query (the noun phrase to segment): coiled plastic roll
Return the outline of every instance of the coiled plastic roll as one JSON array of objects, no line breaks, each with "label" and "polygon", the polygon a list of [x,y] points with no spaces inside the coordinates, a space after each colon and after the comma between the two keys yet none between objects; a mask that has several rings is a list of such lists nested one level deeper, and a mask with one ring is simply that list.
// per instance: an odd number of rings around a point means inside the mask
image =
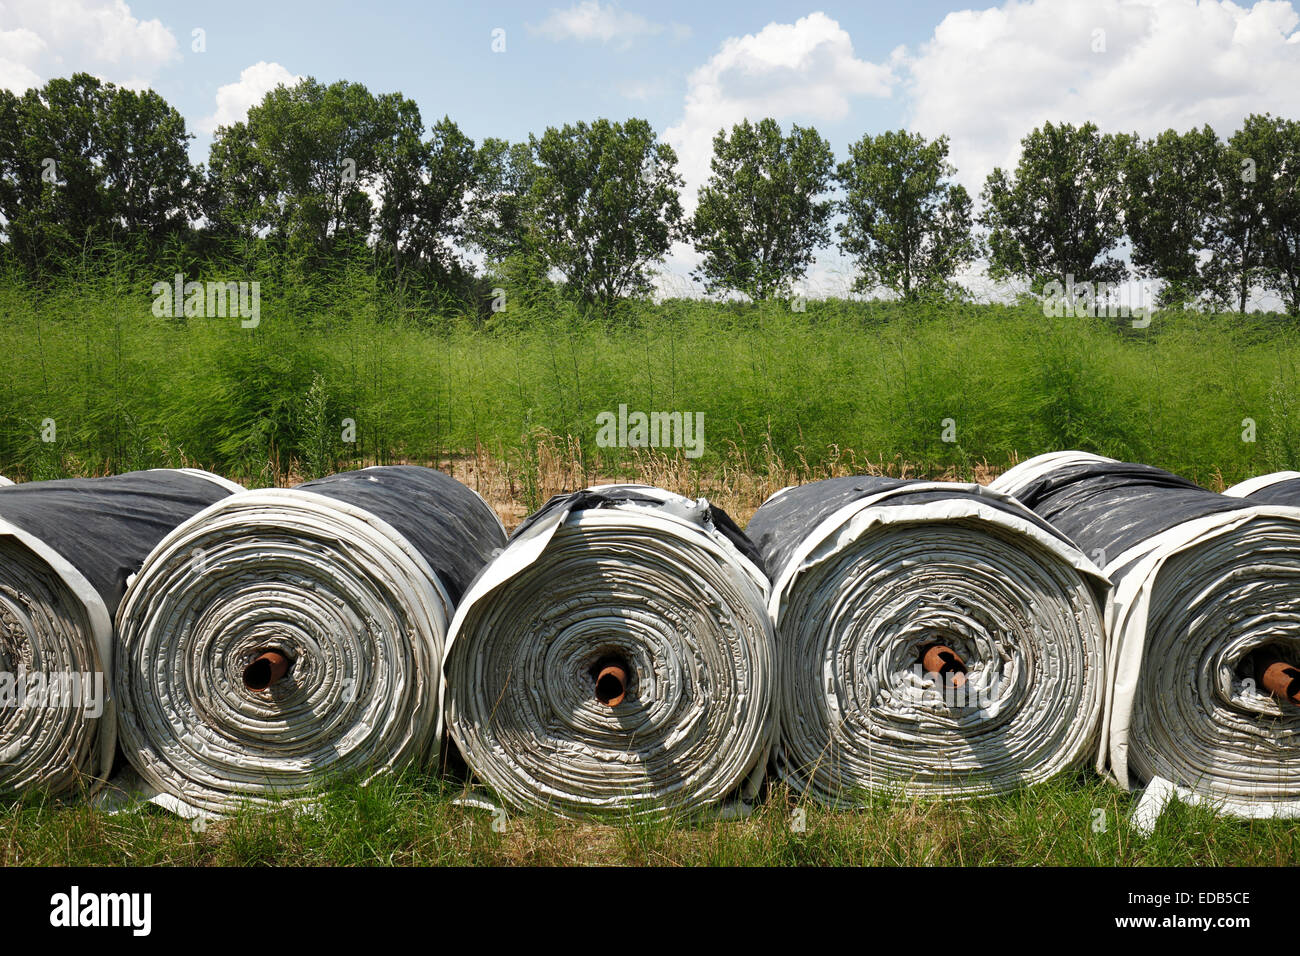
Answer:
[{"label": "coiled plastic roll", "polygon": [[201,513],[171,534],[153,551],[128,593],[118,616],[123,654],[116,681],[122,703],[121,738],[124,752],[157,802],[186,815],[225,813],[241,803],[294,798],[343,775],[363,776],[413,761],[436,763],[441,727],[440,664],[451,610],[470,580],[506,539],[500,521],[479,495],[443,473],[413,466],[384,466],[343,473],[288,489],[243,492]]},{"label": "coiled plastic roll", "polygon": [[[1107,584],[1093,564],[1049,525],[1012,499],[976,485],[848,476],[779,491],[758,510],[746,528],[774,578],[769,609],[776,623],[781,659],[780,744],[775,765],[793,788],[830,807],[860,806],[874,791],[966,797],[994,793],[1042,780],[1093,756],[1103,704],[1104,636],[1100,604]],[[943,664],[927,665],[931,650]]]},{"label": "coiled plastic roll", "polygon": [[608,485],[554,498],[515,532],[507,549],[490,564],[457,609],[445,665],[450,734],[470,767],[506,805],[518,809],[547,809],[564,816],[649,814],[722,807],[732,810],[757,793],[772,739],[775,684],[773,635],[765,608],[767,587],[757,554],[728,516],[702,499],[694,501],[645,485]]},{"label": "coiled plastic roll", "polygon": [[1300,664],[1300,509],[1217,494],[1162,469],[1067,451],[1032,459],[1009,471],[994,484],[1013,493],[1102,562],[1114,585],[1106,616],[1111,643],[1104,749],[1097,765],[1129,788],[1158,781],[1158,788],[1244,816],[1292,815],[1300,809],[1300,708],[1261,687],[1260,673],[1271,660]]},{"label": "coiled plastic roll", "polygon": [[112,683],[113,649],[112,618],[129,578],[165,533],[205,507],[239,489],[237,485],[203,471],[184,469],[140,471],[107,478],[57,480],[15,484],[5,482],[0,497],[0,793],[38,788],[54,794],[97,790],[114,763],[116,719]]},{"label": "coiled plastic roll", "polygon": [[1274,504],[1295,507],[1300,505],[1300,472],[1290,471],[1280,471],[1258,476],[1244,481],[1227,489],[1224,494],[1228,496],[1247,500],[1252,504]]}]

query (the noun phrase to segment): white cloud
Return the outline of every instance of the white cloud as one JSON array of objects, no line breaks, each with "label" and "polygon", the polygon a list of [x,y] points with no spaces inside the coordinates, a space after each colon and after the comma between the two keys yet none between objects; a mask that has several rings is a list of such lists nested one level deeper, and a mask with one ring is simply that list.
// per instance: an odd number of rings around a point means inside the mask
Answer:
[{"label": "white cloud", "polygon": [[725,40],[716,55],[689,75],[682,120],[664,132],[664,139],[675,148],[685,184],[684,205],[693,209],[698,188],[708,177],[714,134],[747,118],[753,121],[769,116],[780,121],[842,120],[850,113],[855,97],[889,97],[896,79],[890,64],[872,63],[856,57],[849,34],[835,21],[819,11],[789,24],[770,23],[757,33]]},{"label": "white cloud", "polygon": [[[894,51],[884,63],[857,59],[848,34],[822,12],[790,24],[770,24],[756,35],[727,39],[713,57],[690,75],[682,119],[663,133],[677,151],[686,188],[683,198],[689,212],[708,170],[713,134],[745,118],[772,116],[782,121],[839,121],[852,114],[855,97],[888,97],[896,87],[905,105],[905,125],[928,136],[948,134],[959,180],[977,197],[991,168],[1016,165],[1021,137],[1046,121],[1093,122],[1107,132],[1135,132],[1148,137],[1170,127],[1182,130],[1208,123],[1223,136],[1231,135],[1250,112],[1300,116],[1300,3],[1270,0],[1244,5],[1218,0],[1011,0],[1000,7],[949,13],[921,46]],[[809,273],[810,286],[825,289],[842,282],[846,264],[834,249],[824,250]],[[983,297],[998,296],[978,263],[961,280]],[[677,246],[666,266],[679,276],[699,261],[689,247]],[[863,126],[853,136],[882,131]]]},{"label": "white cloud", "polygon": [[[583,0],[565,9],[552,9],[546,19],[536,27],[529,26],[530,30],[556,40],[598,41],[605,44],[617,40],[625,44],[638,37],[657,35],[664,31],[664,26],[636,13],[624,11],[613,5],[603,5],[597,0]],[[683,24],[674,23],[671,28],[674,38],[680,40],[690,37],[690,28]]]},{"label": "white cloud", "polygon": [[216,94],[216,111],[198,122],[198,128],[204,132],[211,133],[221,126],[228,126],[245,119],[250,108],[260,103],[266,94],[281,84],[293,85],[303,78],[291,73],[279,63],[261,61],[242,70],[238,81],[220,86]]},{"label": "white cloud", "polygon": [[37,34],[28,28],[19,28],[11,30],[0,30],[0,57],[7,61],[19,63],[35,62],[47,47],[47,43]]},{"label": "white cloud", "polygon": [[1300,115],[1300,57],[1295,53],[1300,17],[1289,2],[1260,2],[1249,8],[1217,0],[1150,0],[1144,3],[1073,0],[1032,0],[992,9],[948,14],[917,54],[906,58],[909,127],[926,135],[948,134],[959,180],[976,196],[993,166],[1015,166],[1021,137],[1045,121],[1094,122],[1105,132],[1137,132],[1147,137],[1171,127],[1181,130],[1208,123],[1222,135],[1230,135],[1249,112]]},{"label": "white cloud", "polygon": [[37,63],[46,46],[45,41],[32,31],[24,28],[11,30],[0,30],[0,87],[19,93],[31,87],[41,85],[40,77],[29,64]]},{"label": "white cloud", "polygon": [[18,93],[56,77],[83,70],[124,86],[146,87],[161,66],[181,58],[176,37],[157,19],[143,21],[133,16],[124,0],[10,0],[0,7],[0,85]]}]

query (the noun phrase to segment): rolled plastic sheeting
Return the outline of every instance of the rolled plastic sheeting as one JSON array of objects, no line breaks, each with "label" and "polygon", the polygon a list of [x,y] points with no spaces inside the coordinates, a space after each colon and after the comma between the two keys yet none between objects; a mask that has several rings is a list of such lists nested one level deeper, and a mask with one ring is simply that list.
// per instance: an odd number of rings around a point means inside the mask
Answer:
[{"label": "rolled plastic sheeting", "polygon": [[117,736],[112,682],[113,648],[112,620],[130,576],[164,535],[192,515],[240,488],[218,476],[192,469],[142,471],[95,479],[65,479],[6,485],[0,495],[0,791],[9,792],[39,788],[55,795],[80,788],[89,793],[97,789],[112,768]]},{"label": "rolled plastic sheeting", "polygon": [[1007,472],[993,484],[1018,497],[1100,561],[1114,584],[1106,614],[1111,646],[1103,749],[1097,764],[1127,788],[1152,783],[1149,792],[1165,791],[1242,816],[1295,815],[1300,801],[1300,707],[1274,698],[1257,682],[1256,665],[1273,653],[1293,663],[1300,661],[1300,509],[1217,494],[1159,468],[1066,451],[1032,459]]},{"label": "rolled plastic sheeting", "polygon": [[[872,791],[967,797],[1000,792],[1044,779],[1090,758],[1095,751],[1104,697],[1104,637],[1101,606],[1107,584],[1096,567],[1052,527],[1013,499],[977,485],[848,476],[785,489],[763,503],[746,527],[773,578],[770,606],[780,650],[780,741],[775,766],[791,787],[832,808],[861,805]],[[926,650],[937,645],[952,650],[965,666],[964,682],[922,666]]]},{"label": "rolled plastic sheeting", "polygon": [[1248,479],[1227,489],[1224,494],[1231,497],[1247,499],[1253,504],[1273,504],[1291,506],[1300,506],[1300,472],[1292,471],[1280,471]]},{"label": "rolled plastic sheeting", "polygon": [[[297,798],[337,775],[369,775],[413,761],[436,763],[442,730],[440,668],[448,620],[464,589],[492,554],[505,545],[505,533],[495,513],[475,492],[441,472],[414,466],[380,466],[335,475],[287,489],[251,490],[224,500],[178,528],[155,548],[131,588],[118,615],[123,657],[117,672],[123,750],[156,802],[186,816],[227,813],[240,804]],[[280,655],[277,672],[264,654]]]},{"label": "rolled plastic sheeting", "polygon": [[[708,503],[642,485],[608,485],[554,498],[516,530],[507,549],[492,562],[470,589],[455,615],[445,664],[449,733],[469,766],[503,803],[515,809],[547,809],[565,817],[612,814],[644,815],[709,808],[734,813],[757,794],[772,741],[775,685],[773,633],[765,610],[767,583],[756,551],[726,514]],[[601,673],[618,667],[620,699],[601,689]]]}]

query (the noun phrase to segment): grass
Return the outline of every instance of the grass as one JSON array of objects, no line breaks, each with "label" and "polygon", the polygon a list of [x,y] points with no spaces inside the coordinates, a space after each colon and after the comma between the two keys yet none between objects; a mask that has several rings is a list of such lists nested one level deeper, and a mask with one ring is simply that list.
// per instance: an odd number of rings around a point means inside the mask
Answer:
[{"label": "grass", "polygon": [[[154,807],[113,815],[85,806],[59,806],[32,795],[0,811],[0,865],[361,866],[365,865],[466,866],[638,865],[671,866],[905,865],[1196,866],[1294,865],[1300,857],[1300,829],[1287,820],[1247,821],[1217,817],[1204,808],[1172,804],[1149,837],[1138,834],[1126,823],[1134,798],[1092,774],[1081,773],[1003,796],[964,803],[880,796],[858,811],[829,811],[797,803],[782,784],[748,818],[734,821],[654,819],[612,823],[570,822],[543,815],[510,817],[498,832],[489,813],[452,804],[457,789],[440,780],[405,774],[383,777],[366,786],[343,784],[325,790],[310,812],[288,809],[243,812],[198,832],[189,823]],[[802,832],[792,826],[796,805],[804,810]]]},{"label": "grass", "polygon": [[[626,304],[612,316],[587,316],[560,302],[508,309],[485,324],[466,314],[408,311],[361,274],[325,291],[263,292],[260,323],[246,330],[237,319],[154,317],[145,281],[107,273],[38,293],[9,281],[0,286],[0,472],[14,478],[42,478],[184,464],[204,466],[251,484],[274,484],[363,462],[410,461],[442,465],[464,456],[488,455],[507,469],[527,507],[539,503],[537,442],[552,441],[582,472],[615,473],[636,468],[635,450],[595,448],[596,414],[619,408],[703,412],[704,457],[680,462],[690,473],[715,479],[745,466],[761,478],[774,461],[814,473],[840,462],[909,468],[912,474],[970,477],[981,464],[996,469],[1045,450],[1078,448],[1166,467],[1212,486],[1300,463],[1300,339],[1293,319],[1161,313],[1146,330],[1116,319],[1048,318],[1035,306],[953,305],[908,307],[892,302],[813,301],[799,314],[780,303],[758,306],[698,301]],[[957,440],[943,440],[949,418]],[[351,421],[356,441],[343,440]]]}]

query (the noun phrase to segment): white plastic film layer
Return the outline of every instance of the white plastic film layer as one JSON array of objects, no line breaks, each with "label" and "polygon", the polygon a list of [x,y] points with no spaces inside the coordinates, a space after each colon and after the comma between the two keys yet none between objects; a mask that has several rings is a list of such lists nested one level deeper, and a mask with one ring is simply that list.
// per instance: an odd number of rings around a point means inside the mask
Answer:
[{"label": "white plastic film layer", "polygon": [[[780,743],[776,765],[790,785],[828,807],[860,806],[873,791],[968,797],[997,793],[1045,779],[1090,758],[1095,751],[1103,701],[1104,643],[1100,605],[1104,584],[1096,568],[1074,548],[1041,527],[1024,508],[980,486],[915,482],[850,502],[817,525],[776,575],[770,605],[781,651]],[[958,687],[920,666],[924,650],[935,643],[952,648],[967,665],[965,685]],[[898,500],[930,490],[945,496],[916,505]]]},{"label": "white plastic film layer", "polygon": [[[1300,708],[1278,700],[1256,683],[1251,656],[1270,649],[1300,664],[1300,509],[1276,505],[1261,505],[1188,517],[1109,558],[1104,569],[1114,584],[1105,612],[1110,643],[1104,739],[1097,766],[1129,789],[1155,782],[1189,802],[1203,802],[1244,818],[1300,815]],[[1012,493],[1056,469],[1072,465],[1115,461],[1086,453],[1064,452],[1032,459],[1004,474],[994,485]],[[1267,482],[1249,482],[1238,497]]]},{"label": "white plastic film layer", "polygon": [[[214,505],[177,529],[154,550],[129,590],[117,616],[122,648],[116,683],[121,704],[121,745],[133,767],[164,804],[182,812],[223,813],[243,803],[299,796],[345,775],[362,776],[413,761],[435,761],[441,729],[439,668],[451,606],[427,560],[394,528],[363,509],[312,492],[274,489],[240,493]],[[289,673],[265,690],[251,690],[243,680],[246,667],[268,648],[289,658]]]},{"label": "white plastic film layer", "polygon": [[[518,533],[469,590],[456,613],[445,664],[449,731],[472,770],[512,809],[547,809],[566,816],[693,810],[755,795],[770,747],[775,686],[773,637],[766,611],[765,576],[709,520],[709,505],[643,486],[605,486],[590,493],[633,494],[653,501],[594,507],[555,507]],[[627,663],[627,698],[611,708],[594,694],[594,667],[611,657]]]}]

